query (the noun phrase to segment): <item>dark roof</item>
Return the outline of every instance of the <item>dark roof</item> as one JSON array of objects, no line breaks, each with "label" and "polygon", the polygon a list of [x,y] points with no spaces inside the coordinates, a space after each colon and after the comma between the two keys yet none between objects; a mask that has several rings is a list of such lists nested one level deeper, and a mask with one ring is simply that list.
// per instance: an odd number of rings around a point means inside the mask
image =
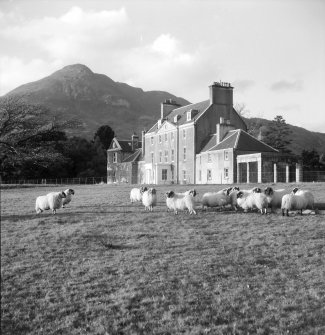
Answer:
[{"label": "dark roof", "polygon": [[[206,100],[201,102],[187,105],[173,110],[166,117],[166,118],[169,122],[174,123],[174,117],[178,115],[180,116],[180,117],[177,122],[178,125],[181,125],[191,121],[196,119],[210,106],[210,100]],[[190,111],[191,109],[196,110],[198,111],[196,115],[189,121],[187,121],[187,111]]]},{"label": "dark roof", "polygon": [[[191,122],[192,121],[197,119],[210,105],[210,100],[206,100],[198,103],[191,104],[177,108],[171,111],[165,118],[168,122],[173,123],[175,124],[174,120],[175,116],[179,115],[181,117],[177,120],[177,124],[180,125]],[[193,110],[197,110],[197,112],[192,118],[190,121],[187,121],[187,111]],[[149,129],[147,133],[149,133],[154,132],[158,130],[158,122],[157,122]]]},{"label": "dark roof", "polygon": [[219,144],[215,144],[216,142],[216,135],[213,135],[210,140],[203,149],[202,152],[206,151],[210,151],[228,149],[232,148],[238,150],[242,151],[263,152],[278,152],[278,151],[265,143],[258,140],[254,137],[241,129],[233,130],[228,132],[224,138]]},{"label": "dark roof", "polygon": [[141,160],[142,157],[141,157],[142,152],[141,148],[140,148],[135,151],[135,152],[128,156],[123,160],[123,163],[128,162],[135,162]]},{"label": "dark roof", "polygon": [[148,133],[155,132],[158,128],[158,122],[157,122],[146,132]]}]

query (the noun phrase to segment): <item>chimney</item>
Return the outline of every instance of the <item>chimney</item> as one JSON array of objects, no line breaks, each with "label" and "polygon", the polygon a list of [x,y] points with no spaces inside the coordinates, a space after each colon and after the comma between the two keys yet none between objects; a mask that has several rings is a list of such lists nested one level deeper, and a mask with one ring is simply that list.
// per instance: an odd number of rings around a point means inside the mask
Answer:
[{"label": "chimney", "polygon": [[145,152],[145,132],[144,129],[141,133],[142,141],[142,155],[144,158]]},{"label": "chimney", "polygon": [[132,136],[132,142],[131,140],[132,146],[132,151],[134,151],[134,150],[138,149],[138,144],[139,138],[134,132]]},{"label": "chimney", "polygon": [[223,105],[227,108],[226,109],[225,118],[228,119],[230,118],[230,113],[233,107],[233,88],[230,83],[222,82],[214,82],[210,87],[209,85],[210,100],[210,104]]},{"label": "chimney", "polygon": [[161,119],[163,119],[173,110],[181,106],[173,100],[171,99],[167,99],[162,103],[161,104]]},{"label": "chimney", "polygon": [[230,124],[230,120],[226,120],[222,117],[220,117],[220,124],[219,122],[216,126],[216,144],[218,144],[223,140],[225,136],[230,130],[234,130],[235,128],[234,126]]}]

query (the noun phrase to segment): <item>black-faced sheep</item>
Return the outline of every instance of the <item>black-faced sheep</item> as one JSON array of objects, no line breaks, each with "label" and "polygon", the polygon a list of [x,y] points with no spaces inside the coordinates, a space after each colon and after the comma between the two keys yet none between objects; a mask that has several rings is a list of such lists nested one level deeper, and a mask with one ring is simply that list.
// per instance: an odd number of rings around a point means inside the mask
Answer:
[{"label": "black-faced sheep", "polygon": [[191,214],[196,214],[195,207],[195,203],[194,194],[196,194],[196,192],[190,192],[187,194],[178,194],[173,191],[170,191],[166,193],[167,198],[166,199],[166,203],[167,209],[175,210],[174,211],[175,214],[178,214],[178,210],[188,210],[190,215]]},{"label": "black-faced sheep", "polygon": [[142,196],[144,192],[148,190],[148,188],[143,186],[139,188],[133,188],[130,193],[130,199],[131,203],[136,202],[140,202],[142,200]]},{"label": "black-faced sheep", "polygon": [[72,195],[76,194],[74,193],[76,192],[72,189],[68,189],[64,191],[64,192],[66,196],[65,198],[62,198],[62,208],[65,208],[65,204],[66,205],[71,202],[72,198]]},{"label": "black-faced sheep", "polygon": [[289,216],[289,211],[294,210],[300,211],[300,212],[302,216],[302,211],[308,208],[313,209],[314,205],[314,198],[313,194],[309,191],[305,190],[300,190],[296,187],[292,192],[292,193],[285,195],[282,198],[282,202],[281,206],[282,212],[283,217],[284,215]]},{"label": "black-faced sheep", "polygon": [[267,211],[268,203],[266,195],[263,193],[258,192],[253,192],[246,194],[242,191],[237,192],[237,203],[239,207],[243,208],[245,212],[250,209],[256,209],[260,210],[262,214],[267,214]]},{"label": "black-faced sheep", "polygon": [[44,210],[48,210],[51,209],[53,214],[57,213],[56,212],[56,209],[59,209],[62,205],[62,198],[66,198],[66,194],[62,191],[63,192],[52,192],[44,196],[41,196],[37,197],[35,207],[36,213],[38,214],[44,211]]},{"label": "black-faced sheep", "polygon": [[157,202],[157,198],[156,191],[154,188],[150,188],[142,194],[142,202],[145,207],[145,211],[146,210],[152,211],[154,206],[156,206]]}]

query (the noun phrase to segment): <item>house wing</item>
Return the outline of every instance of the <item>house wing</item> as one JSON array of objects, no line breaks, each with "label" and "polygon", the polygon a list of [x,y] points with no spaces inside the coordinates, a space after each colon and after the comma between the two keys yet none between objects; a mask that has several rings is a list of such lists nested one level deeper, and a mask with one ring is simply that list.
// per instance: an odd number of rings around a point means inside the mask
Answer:
[{"label": "house wing", "polygon": [[116,140],[118,139],[114,137],[108,149],[106,150],[109,151],[115,151],[122,150],[122,148],[118,140]]},{"label": "house wing", "polygon": [[167,120],[168,121],[163,122],[163,123],[157,131],[156,133],[158,133],[172,130],[176,130],[176,126],[172,123]]},{"label": "house wing", "polygon": [[279,152],[278,150],[257,139],[243,130],[240,130],[238,140],[236,145],[236,149],[240,151],[245,151],[264,152]]},{"label": "house wing", "polygon": [[141,149],[137,149],[135,152],[128,156],[122,161],[123,163],[130,162],[136,162],[140,160],[141,160],[142,151]]}]

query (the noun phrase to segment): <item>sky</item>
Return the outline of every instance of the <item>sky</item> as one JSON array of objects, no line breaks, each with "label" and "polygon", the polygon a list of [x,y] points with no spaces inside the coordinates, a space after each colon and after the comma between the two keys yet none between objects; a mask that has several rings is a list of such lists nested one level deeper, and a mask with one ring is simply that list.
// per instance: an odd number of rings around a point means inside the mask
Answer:
[{"label": "sky", "polygon": [[124,1],[28,0],[0,0],[0,96],[23,84],[41,79],[68,65],[79,63],[86,65],[94,72],[104,74],[115,81],[124,82],[147,91],[155,90],[166,91],[195,103],[209,98],[209,85],[216,81],[230,82],[234,88],[234,104],[245,106],[247,116],[271,119],[280,114],[288,123],[311,130],[325,133],[325,0],[132,0]]}]

